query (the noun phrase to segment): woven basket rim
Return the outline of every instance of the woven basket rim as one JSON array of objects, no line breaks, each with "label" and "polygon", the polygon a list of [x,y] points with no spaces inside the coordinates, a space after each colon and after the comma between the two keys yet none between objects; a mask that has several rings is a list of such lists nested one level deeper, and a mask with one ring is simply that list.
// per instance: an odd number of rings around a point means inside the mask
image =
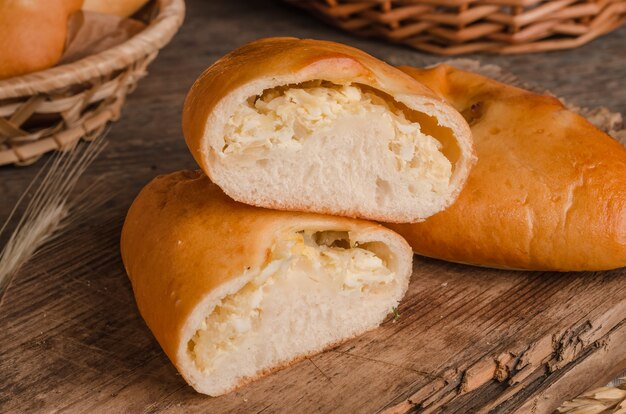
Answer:
[{"label": "woven basket rim", "polygon": [[123,43],[93,55],[85,57],[76,61],[36,72],[6,79],[0,81],[0,99],[14,98],[51,92],[68,85],[86,82],[92,79],[124,68],[133,62],[161,48],[169,42],[183,22],[185,11],[185,5],[184,0],[155,0],[159,11],[157,16],[148,24],[146,28]]},{"label": "woven basket rim", "polygon": [[324,21],[350,33],[366,37],[373,37],[408,46],[418,50],[445,56],[482,52],[489,53],[511,54],[544,52],[578,47],[626,24],[626,0],[411,0],[282,0],[308,11]]}]

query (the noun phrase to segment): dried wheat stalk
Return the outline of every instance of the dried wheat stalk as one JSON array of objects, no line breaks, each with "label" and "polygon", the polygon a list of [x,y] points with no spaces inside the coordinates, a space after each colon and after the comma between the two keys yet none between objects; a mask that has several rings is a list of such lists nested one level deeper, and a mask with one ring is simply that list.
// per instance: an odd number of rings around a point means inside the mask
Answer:
[{"label": "dried wheat stalk", "polygon": [[614,387],[602,387],[589,391],[570,401],[564,403],[557,409],[557,413],[566,414],[626,414],[626,378],[621,378],[621,384]]},{"label": "dried wheat stalk", "polygon": [[[51,157],[29,185],[0,229],[0,237],[6,228],[31,189],[37,186],[13,232],[0,254],[0,298],[13,277],[24,263],[45,243],[58,235],[58,231],[77,217],[73,209],[83,210],[87,204],[101,201],[102,195],[107,192],[97,191],[99,185],[92,186],[85,192],[73,198],[70,197],[80,177],[106,145],[103,136],[88,145],[78,146],[66,152],[56,154]],[[97,195],[92,199],[91,194]]]}]

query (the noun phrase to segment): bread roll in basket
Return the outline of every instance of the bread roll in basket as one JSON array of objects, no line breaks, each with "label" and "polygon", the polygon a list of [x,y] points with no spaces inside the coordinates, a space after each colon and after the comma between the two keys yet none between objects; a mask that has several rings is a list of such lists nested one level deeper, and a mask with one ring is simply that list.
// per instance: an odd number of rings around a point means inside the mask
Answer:
[{"label": "bread roll in basket", "polygon": [[210,178],[235,200],[267,208],[315,212],[393,222],[417,222],[444,209],[455,200],[466,179],[474,159],[470,130],[462,116],[425,86],[397,69],[355,48],[331,42],[290,38],[269,38],[250,43],[224,56],[200,76],[188,94],[183,113],[183,128],[186,141],[195,159]]},{"label": "bread roll in basket", "polygon": [[[184,18],[185,8],[184,0],[150,0],[144,9],[133,17],[146,24],[144,29],[120,44],[67,63],[57,64],[66,43],[68,16],[83,2],[71,0],[35,1],[0,1],[0,79],[0,97],[0,166],[9,164],[28,165],[33,163],[47,151],[71,149],[80,139],[91,140],[103,133],[109,123],[119,118],[127,95],[134,90],[139,80],[147,74],[147,67],[178,30]],[[100,3],[122,4],[122,0],[108,1],[88,1],[88,6]],[[124,2],[124,7],[137,4],[136,0]],[[62,3],[74,5],[71,9],[61,7]]]},{"label": "bread roll in basket", "polygon": [[48,0],[44,3],[35,1],[13,0],[0,0],[0,80],[48,68],[56,64],[61,57],[65,47],[68,28],[68,20],[71,15],[81,9],[83,0]]},{"label": "bread roll in basket", "polygon": [[128,212],[121,235],[121,253],[141,314],[165,352],[186,380],[199,392],[215,396],[225,393],[258,377],[379,325],[398,303],[406,291],[411,271],[412,251],[400,236],[377,224],[359,220],[313,214],[269,210],[234,202],[200,172],[185,171],[158,177],[143,189]]}]

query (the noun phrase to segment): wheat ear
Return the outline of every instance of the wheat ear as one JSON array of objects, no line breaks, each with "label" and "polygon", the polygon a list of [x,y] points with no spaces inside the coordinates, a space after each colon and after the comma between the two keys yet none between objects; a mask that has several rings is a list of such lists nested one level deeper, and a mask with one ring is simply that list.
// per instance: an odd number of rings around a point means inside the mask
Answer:
[{"label": "wheat ear", "polygon": [[589,391],[570,401],[564,403],[557,409],[557,413],[566,414],[626,414],[626,378],[621,378],[621,384],[611,387],[602,387]]},{"label": "wheat ear", "polygon": [[14,230],[0,253],[0,298],[2,298],[6,288],[21,266],[45,243],[54,237],[68,222],[71,209],[80,204],[81,199],[85,199],[85,193],[71,200],[70,197],[80,177],[106,145],[104,137],[100,137],[90,144],[78,145],[71,150],[53,155],[44,165],[24,192],[0,229],[1,236],[24,201],[32,188],[36,188]]}]

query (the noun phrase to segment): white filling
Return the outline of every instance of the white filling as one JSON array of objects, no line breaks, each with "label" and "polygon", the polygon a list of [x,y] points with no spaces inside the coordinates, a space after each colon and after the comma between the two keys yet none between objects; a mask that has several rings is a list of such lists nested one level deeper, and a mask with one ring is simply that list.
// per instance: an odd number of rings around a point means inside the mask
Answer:
[{"label": "white filling", "polygon": [[297,151],[302,148],[307,138],[331,130],[334,124],[343,120],[365,124],[378,124],[378,130],[393,131],[390,137],[375,137],[379,139],[389,139],[388,148],[394,160],[397,171],[407,171],[417,178],[428,179],[432,184],[432,190],[436,192],[446,191],[452,172],[451,162],[443,155],[441,143],[431,136],[422,132],[419,123],[409,121],[403,112],[393,108],[383,99],[375,94],[352,85],[324,85],[320,82],[315,82],[310,86],[301,86],[265,91],[263,95],[249,100],[238,108],[226,123],[224,133],[224,145],[220,154],[224,159],[235,156],[242,158],[265,158],[271,150]]},{"label": "white filling", "polygon": [[[296,233],[275,245],[267,265],[238,292],[222,299],[205,319],[188,344],[188,350],[198,369],[207,374],[238,362],[243,358],[251,358],[258,365],[274,364],[279,357],[280,341],[304,338],[314,332],[313,324],[328,328],[344,329],[351,321],[349,315],[332,313],[349,312],[341,306],[348,301],[358,301],[353,310],[372,305],[368,299],[378,299],[380,295],[390,296],[392,287],[396,284],[395,275],[387,266],[385,262],[373,252],[360,247],[347,245],[347,233],[331,232],[312,233],[308,231]],[[303,318],[313,318],[310,312],[321,312],[309,326],[301,323]],[[323,331],[314,335],[315,340],[324,340],[324,335],[331,336],[336,333]],[[326,309],[321,309],[326,305],[318,299],[321,294],[331,305]],[[281,330],[289,333],[294,338],[286,338],[280,335]],[[304,307],[302,313],[294,313],[300,304]],[[306,301],[319,304],[317,309]],[[239,351],[247,356],[237,357]],[[339,239],[343,247],[336,246]]]}]

